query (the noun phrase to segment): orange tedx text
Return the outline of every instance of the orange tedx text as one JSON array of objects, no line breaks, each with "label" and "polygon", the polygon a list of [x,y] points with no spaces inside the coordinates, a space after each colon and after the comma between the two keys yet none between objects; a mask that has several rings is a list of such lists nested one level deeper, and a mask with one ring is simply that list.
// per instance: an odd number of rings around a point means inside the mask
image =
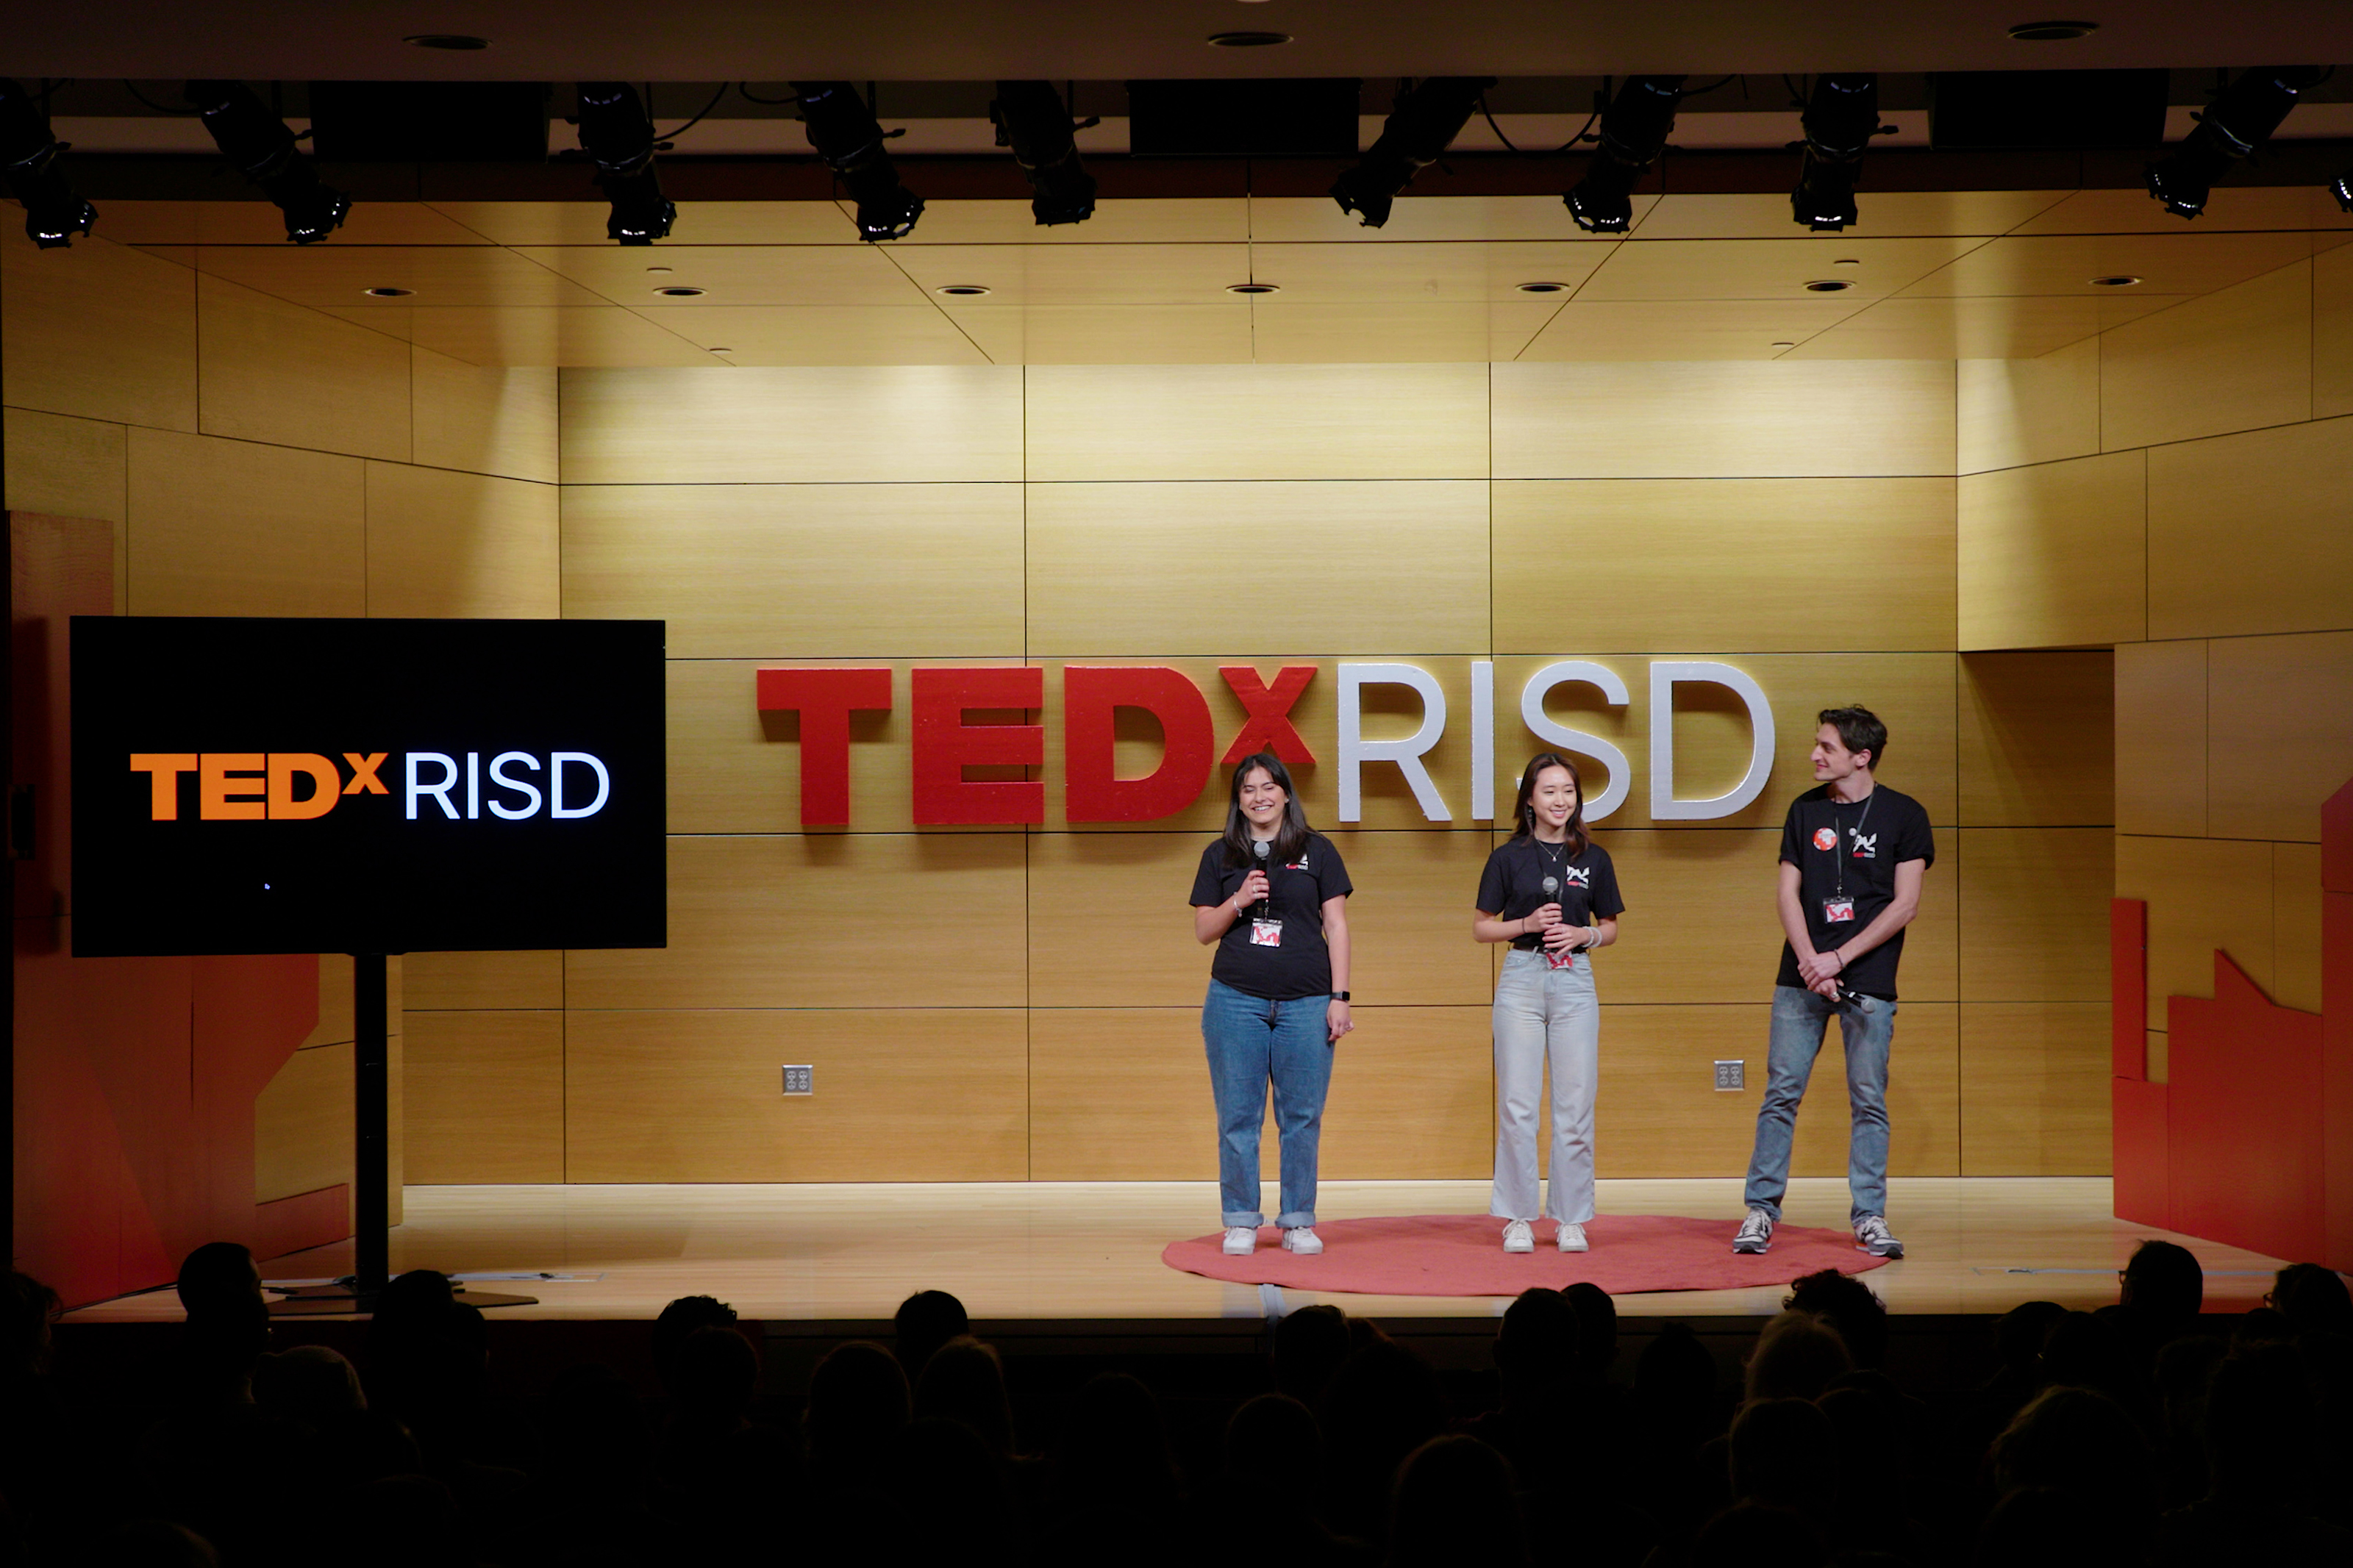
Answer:
[{"label": "orange tedx text", "polygon": [[343,794],[372,787],[372,793],[386,793],[372,773],[384,756],[353,758],[355,774],[349,791],[334,762],[317,753],[209,752],[206,753],[131,753],[130,771],[150,776],[150,820],[169,821],[180,819],[182,774],[196,774],[197,816],[204,820],[315,819],[332,811]]}]

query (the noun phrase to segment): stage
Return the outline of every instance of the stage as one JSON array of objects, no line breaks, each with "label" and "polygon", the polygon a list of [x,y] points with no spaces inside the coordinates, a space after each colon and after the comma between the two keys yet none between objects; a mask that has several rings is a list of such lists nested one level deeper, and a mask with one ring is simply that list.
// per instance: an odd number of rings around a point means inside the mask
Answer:
[{"label": "stage", "polygon": [[[497,1309],[496,1319],[647,1320],[679,1295],[712,1293],[768,1325],[877,1325],[915,1289],[949,1289],[981,1325],[1199,1324],[1265,1318],[1319,1300],[1383,1320],[1493,1319],[1505,1298],[1338,1295],[1219,1283],[1166,1267],[1160,1257],[1167,1242],[1216,1228],[1213,1184],[940,1184],[408,1186],[405,1224],[392,1231],[391,1267],[477,1275],[483,1289],[536,1294],[539,1305]],[[2106,1178],[1899,1178],[1891,1182],[1891,1217],[1909,1256],[1863,1276],[1898,1316],[1994,1313],[2038,1298],[2087,1310],[2116,1300],[2116,1272],[2145,1237],[2182,1241],[2206,1268],[2206,1310],[2228,1313],[2258,1305],[2279,1260],[2114,1219]],[[1326,1182],[1318,1210],[1324,1218],[1483,1211],[1486,1182]],[[1726,1246],[1742,1209],[1736,1179],[1606,1181],[1599,1184],[1602,1215],[1647,1213],[1720,1217]],[[1627,1318],[1755,1318],[1778,1310],[1778,1289],[1621,1295],[1618,1309]],[[1794,1181],[1784,1217],[1791,1225],[1843,1226],[1848,1204],[1843,1180]],[[180,1315],[169,1289],[100,1302],[69,1315],[76,1322],[162,1321]],[[351,1267],[349,1242],[265,1262],[269,1281],[329,1279]],[[556,1278],[519,1281],[500,1278],[527,1271]]]}]

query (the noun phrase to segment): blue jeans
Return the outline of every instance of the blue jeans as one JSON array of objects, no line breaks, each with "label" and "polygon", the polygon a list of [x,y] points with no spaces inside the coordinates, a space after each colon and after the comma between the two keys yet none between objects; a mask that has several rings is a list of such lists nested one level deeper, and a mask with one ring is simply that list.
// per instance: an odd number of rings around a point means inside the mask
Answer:
[{"label": "blue jeans", "polygon": [[1843,1039],[1852,1121],[1850,1148],[1851,1221],[1885,1213],[1889,1122],[1884,1100],[1896,1004],[1865,996],[1856,1005],[1832,1001],[1804,988],[1776,986],[1765,1085],[1746,1189],[1746,1205],[1767,1210],[1778,1223],[1786,1189],[1797,1112],[1832,1015],[1838,1016]]},{"label": "blue jeans", "polygon": [[1275,1001],[1250,995],[1212,980],[1204,1004],[1202,1027],[1218,1118],[1221,1207],[1225,1227],[1262,1226],[1259,1150],[1269,1083],[1272,1084],[1280,1153],[1281,1205],[1278,1224],[1286,1228],[1314,1226],[1321,1117],[1330,1079],[1334,1053],[1326,1024],[1328,994]]}]

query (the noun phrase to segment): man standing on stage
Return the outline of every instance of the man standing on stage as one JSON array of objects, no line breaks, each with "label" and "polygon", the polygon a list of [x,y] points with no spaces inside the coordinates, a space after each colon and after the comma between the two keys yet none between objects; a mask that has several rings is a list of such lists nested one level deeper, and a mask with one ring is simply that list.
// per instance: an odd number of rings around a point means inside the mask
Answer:
[{"label": "man standing on stage", "polygon": [[1890,1259],[1904,1256],[1884,1218],[1889,1130],[1885,1098],[1904,931],[1916,912],[1926,870],[1936,854],[1927,815],[1916,800],[1876,783],[1873,774],[1886,747],[1886,727],[1869,710],[1858,706],[1822,710],[1811,758],[1818,787],[1799,796],[1789,808],[1779,853],[1778,912],[1787,937],[1774,1001],[1765,1085],[1746,1191],[1747,1212],[1732,1245],[1736,1253],[1766,1253],[1786,1189],[1797,1112],[1832,1015],[1841,1026],[1852,1119],[1850,1154],[1851,1219],[1858,1249]]}]

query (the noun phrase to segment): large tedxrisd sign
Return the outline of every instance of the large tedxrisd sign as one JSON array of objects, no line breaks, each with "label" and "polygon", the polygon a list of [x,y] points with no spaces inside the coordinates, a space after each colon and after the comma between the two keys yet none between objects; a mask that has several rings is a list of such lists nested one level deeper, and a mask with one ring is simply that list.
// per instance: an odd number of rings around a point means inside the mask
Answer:
[{"label": "large tedxrisd sign", "polygon": [[[1186,673],[1167,667],[1068,665],[1062,668],[1065,813],[1071,822],[1144,822],[1180,813],[1198,800],[1214,768],[1266,750],[1294,767],[1318,759],[1290,715],[1318,671],[1315,666],[1283,667],[1271,680],[1253,666],[1221,667],[1219,675],[1249,715],[1220,755],[1208,697]],[[910,672],[913,793],[917,825],[1039,824],[1046,820],[1044,780],[967,780],[966,767],[1042,767],[1046,760],[1042,724],[974,721],[973,714],[1043,708],[1045,670],[1039,667],[921,668]],[[1776,746],[1773,715],[1761,688],[1741,669],[1715,660],[1650,660],[1649,814],[1655,820],[1703,820],[1735,815],[1762,794]],[[1428,669],[1403,662],[1341,662],[1337,668],[1337,820],[1360,822],[1363,771],[1371,763],[1398,767],[1428,820],[1452,821],[1449,792],[1424,762],[1450,721],[1445,692]],[[797,668],[757,671],[757,707],[799,714],[802,825],[838,826],[849,823],[850,714],[892,710],[902,699],[888,668]],[[1675,797],[1672,714],[1678,685],[1708,683],[1734,692],[1748,713],[1752,750],[1743,780],[1726,794],[1699,800]],[[1545,698],[1559,686],[1589,685],[1611,706],[1628,706],[1631,693],[1617,672],[1592,660],[1565,659],[1540,668],[1518,692],[1520,722],[1538,742],[1601,763],[1609,781],[1587,811],[1588,821],[1608,817],[1630,790],[1629,759],[1609,740],[1564,726],[1546,713]],[[1470,661],[1472,753],[1466,785],[1469,820],[1492,820],[1497,752],[1493,662]],[[1141,710],[1157,720],[1166,739],[1160,764],[1147,776],[1124,780],[1114,775],[1114,717],[1119,709]],[[1362,734],[1366,690],[1388,685],[1418,696],[1422,718],[1410,736],[1368,740]]]},{"label": "large tedxrisd sign", "polygon": [[659,622],[76,617],[71,625],[73,951],[81,954],[369,952],[663,945],[666,930],[663,626]]}]

